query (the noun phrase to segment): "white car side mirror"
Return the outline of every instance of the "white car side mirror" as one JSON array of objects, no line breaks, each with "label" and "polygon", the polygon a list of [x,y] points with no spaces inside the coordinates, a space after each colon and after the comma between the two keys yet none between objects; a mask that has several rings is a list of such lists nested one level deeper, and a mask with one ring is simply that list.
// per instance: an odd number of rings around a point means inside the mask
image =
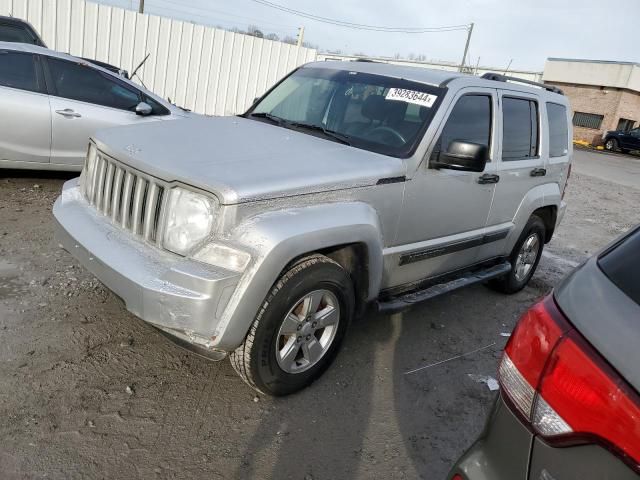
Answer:
[{"label": "white car side mirror", "polygon": [[151,114],[152,112],[152,107],[148,104],[145,102],[140,102],[136,107],[134,112],[138,115],[143,116],[147,116]]}]

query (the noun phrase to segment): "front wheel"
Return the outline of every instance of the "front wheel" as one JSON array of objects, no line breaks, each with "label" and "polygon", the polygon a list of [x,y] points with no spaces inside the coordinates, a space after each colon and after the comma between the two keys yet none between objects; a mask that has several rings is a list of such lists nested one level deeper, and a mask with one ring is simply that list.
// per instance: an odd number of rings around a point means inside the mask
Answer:
[{"label": "front wheel", "polygon": [[616,139],[608,139],[605,143],[605,149],[609,151],[613,151],[613,152],[617,151],[619,147],[618,142]]},{"label": "front wheel", "polygon": [[338,351],[343,337],[353,315],[355,301],[352,282],[349,275],[338,263],[322,255],[312,255],[296,263],[278,279],[264,302],[251,327],[243,345],[230,354],[231,365],[245,382],[261,393],[278,396],[291,394],[307,386],[320,376],[330,365]]},{"label": "front wheel", "polygon": [[489,286],[493,289],[505,293],[515,293],[521,290],[527,285],[534,273],[540,260],[543,248],[546,231],[545,225],[541,218],[535,215],[532,215],[515,245],[509,258],[512,267],[510,272],[504,276],[490,281]]}]

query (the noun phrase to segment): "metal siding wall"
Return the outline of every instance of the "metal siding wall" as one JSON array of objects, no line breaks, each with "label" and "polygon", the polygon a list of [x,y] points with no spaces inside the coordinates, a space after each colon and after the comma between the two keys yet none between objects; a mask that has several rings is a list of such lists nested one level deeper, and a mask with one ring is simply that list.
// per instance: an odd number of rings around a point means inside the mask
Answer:
[{"label": "metal siding wall", "polygon": [[131,72],[148,52],[152,54],[138,73],[147,87],[155,93],[195,112],[213,115],[232,115],[246,110],[257,96],[261,95],[277,81],[297,66],[316,60],[317,50],[304,48],[195,24],[147,14],[142,15],[130,10],[78,0],[0,0],[0,15],[11,15],[28,20],[40,34],[49,48],[114,64]]}]

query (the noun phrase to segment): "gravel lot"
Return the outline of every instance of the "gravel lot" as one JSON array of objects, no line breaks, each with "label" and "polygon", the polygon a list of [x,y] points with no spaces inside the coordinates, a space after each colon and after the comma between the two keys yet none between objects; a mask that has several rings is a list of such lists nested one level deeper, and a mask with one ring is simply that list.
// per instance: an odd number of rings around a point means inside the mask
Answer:
[{"label": "gravel lot", "polygon": [[[2,479],[27,478],[79,479],[84,478],[273,478],[277,479],[398,478],[440,479],[480,431],[495,394],[468,374],[496,376],[497,363],[506,338],[521,313],[536,299],[551,289],[574,265],[640,220],[640,158],[578,151],[567,195],[569,208],[563,224],[548,247],[530,287],[513,296],[503,296],[477,286],[435,299],[402,315],[369,317],[355,323],[334,366],[311,389],[284,399],[257,397],[233,372],[228,362],[212,363],[181,350],[123,308],[123,304],[54,243],[51,207],[67,175],[0,171],[0,466]],[[474,354],[412,373],[408,371],[490,345]]]}]

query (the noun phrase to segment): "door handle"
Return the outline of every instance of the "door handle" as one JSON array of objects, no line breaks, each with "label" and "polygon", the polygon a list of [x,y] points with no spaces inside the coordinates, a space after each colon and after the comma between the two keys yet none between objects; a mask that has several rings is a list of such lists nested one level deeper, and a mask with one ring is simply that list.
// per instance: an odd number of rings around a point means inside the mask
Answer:
[{"label": "door handle", "polygon": [[536,168],[532,170],[531,170],[530,174],[532,177],[545,176],[546,174],[546,169],[542,168]]},{"label": "door handle", "polygon": [[62,110],[57,110],[55,111],[56,113],[66,117],[72,118],[76,118],[81,117],[81,114],[74,112],[74,110],[67,108]]},{"label": "door handle", "polygon": [[482,174],[478,179],[478,183],[481,184],[487,184],[498,183],[500,178],[499,175],[493,174]]}]

